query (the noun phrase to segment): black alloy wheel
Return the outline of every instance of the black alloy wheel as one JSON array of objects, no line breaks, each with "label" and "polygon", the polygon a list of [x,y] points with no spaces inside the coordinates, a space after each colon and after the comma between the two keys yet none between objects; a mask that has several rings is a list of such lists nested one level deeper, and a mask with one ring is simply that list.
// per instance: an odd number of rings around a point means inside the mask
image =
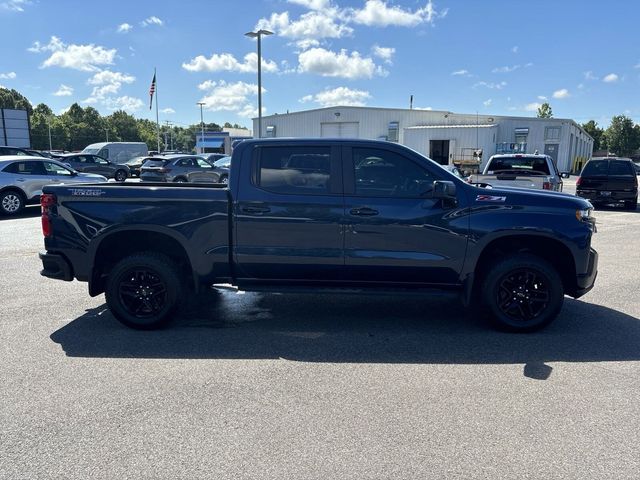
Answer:
[{"label": "black alloy wheel", "polygon": [[126,171],[122,170],[117,170],[114,177],[117,182],[122,182],[126,181],[128,175],[127,175]]},{"label": "black alloy wheel", "polygon": [[224,175],[220,177],[219,182],[219,183],[224,184],[228,184],[228,176]]},{"label": "black alloy wheel", "polygon": [[556,318],[562,306],[564,298],[564,287],[558,271],[547,261],[531,253],[513,253],[496,262],[487,274],[481,287],[483,303],[494,325],[500,329],[516,332],[528,332],[537,330],[547,325]]},{"label": "black alloy wheel", "polygon": [[138,253],[124,258],[109,273],[105,293],[107,303],[113,315],[122,323],[132,328],[148,330],[162,327],[171,321],[179,302],[182,298],[183,286],[181,273],[173,261],[166,256],[158,253]]}]

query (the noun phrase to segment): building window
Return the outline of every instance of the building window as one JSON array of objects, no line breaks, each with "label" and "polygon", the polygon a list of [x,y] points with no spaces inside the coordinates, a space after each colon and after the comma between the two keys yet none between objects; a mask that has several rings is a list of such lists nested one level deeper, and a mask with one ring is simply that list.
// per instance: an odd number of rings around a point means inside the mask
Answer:
[{"label": "building window", "polygon": [[546,127],[545,130],[545,140],[556,140],[556,141],[560,139],[560,127]]},{"label": "building window", "polygon": [[276,136],[276,126],[272,125],[270,125],[266,127],[266,137],[269,138],[275,138]]},{"label": "building window", "polygon": [[398,142],[399,140],[399,122],[395,121],[396,122],[390,122],[388,128],[388,141],[393,142]]},{"label": "building window", "polygon": [[515,131],[515,143],[518,144],[526,144],[528,136],[529,130],[528,128],[516,128]]}]

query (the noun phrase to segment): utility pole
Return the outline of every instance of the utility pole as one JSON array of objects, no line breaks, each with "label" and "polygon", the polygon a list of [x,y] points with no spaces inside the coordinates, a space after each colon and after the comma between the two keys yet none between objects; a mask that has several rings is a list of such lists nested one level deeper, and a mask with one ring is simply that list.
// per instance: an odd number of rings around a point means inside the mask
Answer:
[{"label": "utility pole", "polygon": [[261,75],[261,36],[266,35],[271,35],[274,33],[265,29],[261,29],[256,32],[249,32],[244,35],[253,38],[257,38],[258,72],[258,138],[261,138],[262,132],[262,98]]},{"label": "utility pole", "polygon": [[[173,138],[171,128],[172,124],[173,123],[167,120],[165,122],[169,130],[169,134],[170,150],[173,150]],[[166,144],[166,139],[165,142]]]},{"label": "utility pole", "polygon": [[200,153],[204,153],[204,131],[203,110],[203,106],[206,104],[203,102],[196,102],[198,103],[196,104],[200,106],[201,118],[201,149]]},{"label": "utility pole", "polygon": [[49,147],[49,151],[53,150],[52,149],[51,127],[51,120],[50,116],[47,116],[48,132]]}]

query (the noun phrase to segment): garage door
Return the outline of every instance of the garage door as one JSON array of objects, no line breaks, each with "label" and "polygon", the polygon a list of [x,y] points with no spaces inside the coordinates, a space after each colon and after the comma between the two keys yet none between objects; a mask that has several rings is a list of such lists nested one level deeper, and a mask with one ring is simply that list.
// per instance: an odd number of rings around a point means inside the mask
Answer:
[{"label": "garage door", "polygon": [[342,138],[358,138],[359,134],[359,122],[333,122],[329,123],[321,123],[321,137]]}]

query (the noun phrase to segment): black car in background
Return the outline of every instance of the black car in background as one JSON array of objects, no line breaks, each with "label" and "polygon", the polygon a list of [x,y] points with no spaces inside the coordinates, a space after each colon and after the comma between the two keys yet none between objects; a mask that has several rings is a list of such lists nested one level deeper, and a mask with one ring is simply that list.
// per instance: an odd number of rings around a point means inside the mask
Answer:
[{"label": "black car in background", "polygon": [[90,154],[79,153],[61,156],[58,160],[69,165],[74,169],[80,172],[97,174],[102,175],[108,178],[113,178],[119,182],[124,182],[130,175],[130,168],[125,164],[118,164],[105,159],[99,156]]},{"label": "black car in background", "polygon": [[153,160],[158,158],[158,156],[138,156],[140,157],[135,157],[129,160],[125,163],[129,168],[131,176],[135,177],[139,177],[141,172],[142,165],[149,160]]},{"label": "black car in background", "polygon": [[628,210],[636,210],[638,200],[638,181],[634,164],[629,158],[607,157],[595,157],[587,162],[576,182],[576,194],[588,200],[593,204],[605,204],[622,203]]}]

